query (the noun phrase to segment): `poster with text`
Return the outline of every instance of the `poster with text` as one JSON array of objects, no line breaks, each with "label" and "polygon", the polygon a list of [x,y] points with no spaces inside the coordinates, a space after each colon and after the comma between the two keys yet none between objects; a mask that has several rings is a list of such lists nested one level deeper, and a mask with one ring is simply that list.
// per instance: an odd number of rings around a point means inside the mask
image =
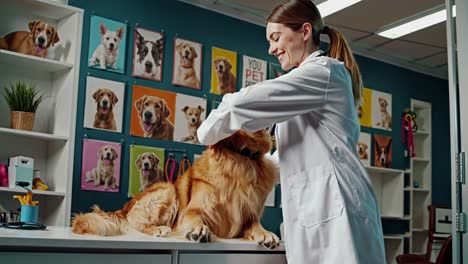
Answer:
[{"label": "poster with text", "polygon": [[250,86],[256,83],[264,81],[267,77],[267,63],[266,61],[244,55],[243,57],[242,82],[242,87],[245,87]]}]

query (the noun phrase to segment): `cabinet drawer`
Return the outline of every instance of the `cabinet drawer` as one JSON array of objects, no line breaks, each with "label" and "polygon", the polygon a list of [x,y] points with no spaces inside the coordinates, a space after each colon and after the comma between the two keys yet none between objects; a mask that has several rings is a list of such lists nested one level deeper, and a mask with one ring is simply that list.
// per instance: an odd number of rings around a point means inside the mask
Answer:
[{"label": "cabinet drawer", "polygon": [[208,263],[225,264],[240,264],[238,263],[247,264],[287,264],[286,258],[284,254],[245,254],[239,253],[241,254],[179,254],[179,264],[204,264]]},{"label": "cabinet drawer", "polygon": [[169,254],[104,254],[88,253],[84,254],[74,253],[38,253],[16,252],[0,252],[1,263],[28,264],[34,263],[35,264],[80,264],[84,263],[89,264],[105,264],[103,263],[122,264],[134,263],[143,264],[171,264],[172,256]]}]

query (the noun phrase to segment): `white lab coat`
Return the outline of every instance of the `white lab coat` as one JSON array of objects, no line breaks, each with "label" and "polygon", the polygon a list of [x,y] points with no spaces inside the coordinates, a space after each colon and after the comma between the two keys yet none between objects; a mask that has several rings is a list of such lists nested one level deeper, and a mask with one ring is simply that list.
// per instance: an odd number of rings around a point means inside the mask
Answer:
[{"label": "white lab coat", "polygon": [[383,236],[378,206],[369,176],[356,154],[356,145],[360,130],[352,92],[351,76],[342,62],[325,56],[318,56],[323,51],[316,51],[304,60],[299,66],[288,73],[273,80],[268,80],[242,89],[237,93],[225,95],[221,103],[199,127],[198,136],[201,143],[211,145],[241,129],[248,131],[256,131],[277,123],[276,131],[280,172],[286,253],[289,264],[316,263],[362,263],[377,264],[386,263]]}]

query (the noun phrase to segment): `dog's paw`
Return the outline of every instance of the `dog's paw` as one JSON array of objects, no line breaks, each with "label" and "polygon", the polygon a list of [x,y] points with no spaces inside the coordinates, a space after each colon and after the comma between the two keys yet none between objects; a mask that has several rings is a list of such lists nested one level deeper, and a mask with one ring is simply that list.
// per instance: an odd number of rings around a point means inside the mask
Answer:
[{"label": "dog's paw", "polygon": [[156,226],[156,227],[154,231],[154,236],[159,237],[163,237],[170,233],[173,230],[170,227],[166,226]]},{"label": "dog's paw", "polygon": [[256,242],[260,245],[264,247],[269,249],[273,249],[278,246],[279,246],[279,239],[274,233],[267,231],[257,231],[259,232],[254,232],[247,238]]},{"label": "dog's paw", "polygon": [[209,229],[207,225],[202,225],[195,227],[186,233],[185,238],[188,240],[203,243],[212,242],[213,240],[213,235]]}]

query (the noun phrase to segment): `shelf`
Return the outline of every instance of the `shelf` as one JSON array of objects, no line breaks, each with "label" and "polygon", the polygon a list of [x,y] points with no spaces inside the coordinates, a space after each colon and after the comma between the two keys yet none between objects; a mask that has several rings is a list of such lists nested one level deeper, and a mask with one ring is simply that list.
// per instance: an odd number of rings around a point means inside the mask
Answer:
[{"label": "shelf", "polygon": [[405,236],[400,234],[385,235],[384,233],[384,239],[391,240],[399,240],[404,239]]},{"label": "shelf", "polygon": [[404,191],[412,191],[413,188],[411,187],[406,187],[405,186]]},{"label": "shelf", "polygon": [[370,166],[371,167],[365,166],[366,170],[370,173],[374,173],[391,174],[400,174],[404,172],[401,170],[387,168],[383,168]]},{"label": "shelf", "polygon": [[428,232],[428,229],[422,228],[412,228],[412,232]]},{"label": "shelf", "polygon": [[23,13],[32,14],[44,17],[51,19],[58,20],[72,15],[76,13],[83,13],[83,10],[78,8],[47,0],[2,0],[2,9],[6,12],[11,13],[19,10]]},{"label": "shelf", "polygon": [[417,130],[419,131],[413,133],[413,136],[429,136],[430,134],[429,132],[421,130]]},{"label": "shelf", "polygon": [[419,158],[415,157],[417,158],[413,158],[411,159],[415,162],[419,162],[428,163],[431,161],[429,159],[423,158]]},{"label": "shelf", "polygon": [[45,58],[37,57],[33,56],[5,50],[0,50],[0,60],[3,64],[7,64],[13,66],[20,67],[20,69],[25,70],[27,69],[36,72],[44,72],[51,73],[63,70],[68,70],[73,68],[73,64],[65,63]]},{"label": "shelf", "polygon": [[[32,190],[33,194],[36,195],[41,195],[54,196],[65,197],[67,193],[61,192],[48,191]],[[5,192],[22,193],[26,193],[27,191],[21,188],[16,188],[0,187],[0,192]]]},{"label": "shelf", "polygon": [[15,129],[5,128],[0,127],[0,134],[4,134],[15,135],[19,136],[32,138],[45,140],[50,141],[68,141],[69,138],[64,136],[59,136],[45,133],[30,131],[19,130]]},{"label": "shelf", "polygon": [[412,190],[415,192],[430,192],[431,190],[423,188],[413,188]]},{"label": "shelf", "polygon": [[411,220],[406,216],[389,216],[381,215],[381,219],[389,219],[404,220]]}]

